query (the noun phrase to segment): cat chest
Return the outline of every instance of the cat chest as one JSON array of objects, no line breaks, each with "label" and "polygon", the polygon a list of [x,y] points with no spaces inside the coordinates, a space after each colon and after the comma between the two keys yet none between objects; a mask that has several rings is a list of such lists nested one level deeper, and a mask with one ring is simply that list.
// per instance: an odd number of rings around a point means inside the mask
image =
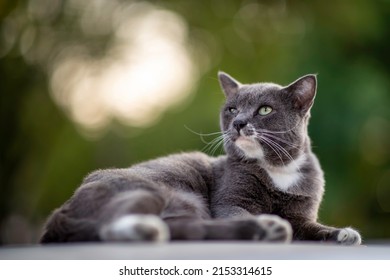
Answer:
[{"label": "cat chest", "polygon": [[302,178],[302,174],[300,170],[301,166],[305,163],[305,157],[306,156],[302,155],[296,159],[288,164],[280,167],[266,168],[267,173],[275,187],[283,191],[287,191],[297,186]]},{"label": "cat chest", "polygon": [[275,172],[269,171],[267,172],[273,183],[275,187],[283,191],[287,191],[291,188],[298,185],[301,178],[301,174],[297,171],[298,172]]}]

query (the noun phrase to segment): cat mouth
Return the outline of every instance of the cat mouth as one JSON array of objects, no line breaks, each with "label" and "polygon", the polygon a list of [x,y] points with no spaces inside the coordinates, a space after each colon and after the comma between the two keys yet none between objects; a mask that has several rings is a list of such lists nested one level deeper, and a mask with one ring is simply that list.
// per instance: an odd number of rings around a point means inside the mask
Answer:
[{"label": "cat mouth", "polygon": [[249,146],[258,145],[258,143],[254,137],[252,136],[243,136],[239,135],[234,141],[237,146]]},{"label": "cat mouth", "polygon": [[254,136],[241,136],[240,134],[234,142],[237,147],[244,153],[247,158],[251,158],[262,159],[264,155],[263,149],[262,148],[260,144]]},{"label": "cat mouth", "polygon": [[238,132],[236,130],[231,136],[231,140],[237,144],[237,142],[245,142],[252,143],[257,142],[256,137],[256,135],[251,131],[245,130],[243,129]]},{"label": "cat mouth", "polygon": [[235,138],[235,142],[240,141],[246,141],[253,142],[255,140],[253,136],[245,135],[238,135],[236,139]]}]

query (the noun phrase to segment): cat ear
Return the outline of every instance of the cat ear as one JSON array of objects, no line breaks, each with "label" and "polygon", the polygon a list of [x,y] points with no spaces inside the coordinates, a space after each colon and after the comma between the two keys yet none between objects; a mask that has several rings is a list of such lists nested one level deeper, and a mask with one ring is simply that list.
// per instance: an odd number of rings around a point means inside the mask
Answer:
[{"label": "cat ear", "polygon": [[219,71],[218,74],[218,76],[221,87],[227,98],[231,97],[237,93],[239,88],[240,88],[241,84],[229,75],[221,71]]},{"label": "cat ear", "polygon": [[295,99],[295,107],[305,112],[309,111],[313,104],[316,93],[317,84],[317,80],[316,75],[312,74],[301,77],[297,80],[284,88],[289,92],[290,92]]}]

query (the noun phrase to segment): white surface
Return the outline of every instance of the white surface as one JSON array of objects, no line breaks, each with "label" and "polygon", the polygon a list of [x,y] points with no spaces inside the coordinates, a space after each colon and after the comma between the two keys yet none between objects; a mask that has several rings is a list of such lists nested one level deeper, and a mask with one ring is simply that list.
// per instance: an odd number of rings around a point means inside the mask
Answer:
[{"label": "white surface", "polygon": [[208,259],[212,260],[223,259],[233,259],[237,260],[242,259],[277,260],[300,259],[304,260],[345,259],[375,259],[373,260],[385,259],[390,260],[390,244],[380,245],[343,246],[337,245],[331,245],[323,243],[311,243],[305,242],[289,244],[267,244],[256,242],[174,242],[163,244],[137,243],[87,243],[79,244],[41,245],[17,247],[0,247],[0,259],[11,260],[16,259],[40,259],[53,260],[57,259],[70,260],[74,259],[78,260],[119,259],[149,260],[156,259],[161,259],[172,260],[177,259],[181,260]]}]

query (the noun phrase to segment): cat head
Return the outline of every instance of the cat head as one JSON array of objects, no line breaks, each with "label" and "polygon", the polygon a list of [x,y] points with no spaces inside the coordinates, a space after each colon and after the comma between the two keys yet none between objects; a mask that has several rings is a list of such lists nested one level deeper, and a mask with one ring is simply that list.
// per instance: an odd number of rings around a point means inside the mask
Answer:
[{"label": "cat head", "polygon": [[310,143],[307,134],[307,128],[310,111],[314,101],[317,83],[315,75],[305,75],[286,87],[271,83],[242,84],[227,74],[219,71],[219,80],[226,97],[226,101],[221,111],[221,128],[224,135],[224,146],[226,152],[229,156],[247,160],[257,160],[268,165],[277,166],[285,165],[300,156],[305,148]]}]

